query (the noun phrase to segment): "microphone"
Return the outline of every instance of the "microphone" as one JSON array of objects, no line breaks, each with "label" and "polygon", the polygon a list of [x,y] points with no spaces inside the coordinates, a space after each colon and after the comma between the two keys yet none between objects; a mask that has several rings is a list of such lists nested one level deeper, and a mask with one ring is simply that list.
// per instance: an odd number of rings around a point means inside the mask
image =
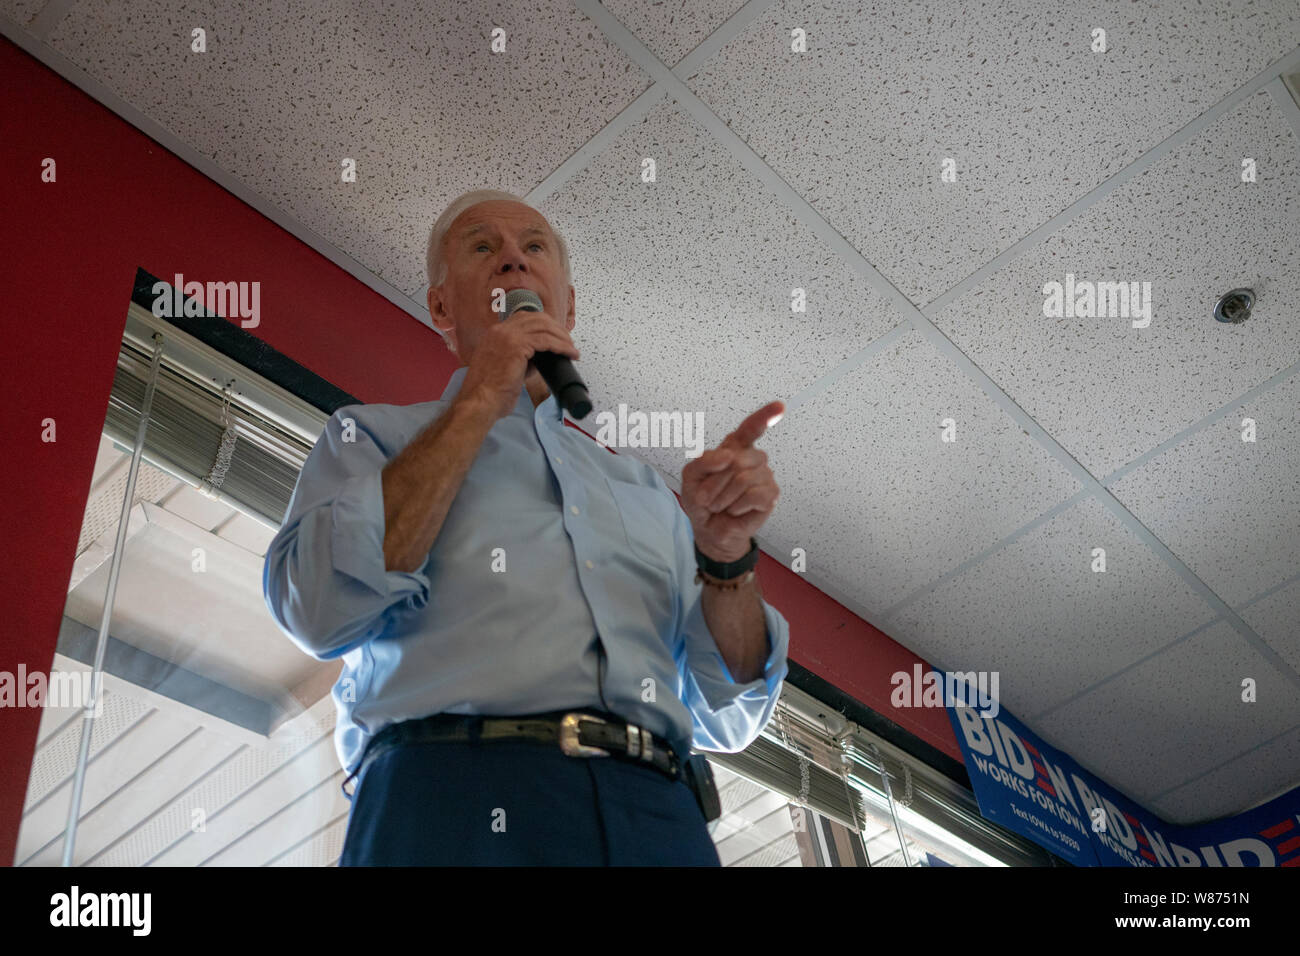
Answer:
[{"label": "microphone", "polygon": [[[571,361],[567,356],[548,351],[544,352],[534,352],[531,362],[541,375],[559,404],[575,419],[581,419],[591,412],[592,406],[585,384],[577,374]],[[519,287],[506,293],[502,322],[518,310],[544,312],[543,304],[539,296],[531,290]]]}]

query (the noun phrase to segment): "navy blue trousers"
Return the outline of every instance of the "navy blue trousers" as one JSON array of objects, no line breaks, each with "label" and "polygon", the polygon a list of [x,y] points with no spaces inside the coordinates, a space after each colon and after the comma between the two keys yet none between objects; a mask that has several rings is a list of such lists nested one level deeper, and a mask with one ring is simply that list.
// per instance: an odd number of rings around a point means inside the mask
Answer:
[{"label": "navy blue trousers", "polygon": [[655,770],[610,757],[568,757],[558,748],[519,740],[483,743],[406,743],[375,758],[358,779],[339,866],[506,866],[529,865],[580,866],[720,866],[704,815],[687,785]]}]

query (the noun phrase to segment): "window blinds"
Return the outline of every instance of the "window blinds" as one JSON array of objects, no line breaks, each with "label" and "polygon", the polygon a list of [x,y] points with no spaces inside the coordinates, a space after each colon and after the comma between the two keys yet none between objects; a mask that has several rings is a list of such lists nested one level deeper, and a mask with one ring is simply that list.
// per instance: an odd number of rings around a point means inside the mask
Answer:
[{"label": "window blinds", "polygon": [[860,830],[871,809],[879,816],[889,816],[889,806],[882,770],[889,775],[888,785],[896,803],[977,849],[1009,865],[1049,865],[1049,856],[1034,844],[982,818],[970,792],[920,760],[842,716],[787,682],[772,720],[755,743],[739,754],[707,753],[708,759],[855,830]]},{"label": "window blinds", "polygon": [[104,426],[105,435],[127,450],[133,448],[151,364],[154,332],[162,333],[164,344],[142,457],[150,463],[276,530],[282,523],[297,477],[328,416],[133,303],[120,350]]}]

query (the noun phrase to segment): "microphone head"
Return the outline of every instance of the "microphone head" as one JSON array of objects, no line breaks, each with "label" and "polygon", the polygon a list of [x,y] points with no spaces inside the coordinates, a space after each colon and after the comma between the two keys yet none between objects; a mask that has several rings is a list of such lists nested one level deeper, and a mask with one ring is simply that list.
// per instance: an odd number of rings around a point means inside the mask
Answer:
[{"label": "microphone head", "polygon": [[545,311],[542,301],[536,292],[525,288],[519,288],[508,291],[505,296],[505,309],[502,315],[502,322],[515,312],[521,309],[538,312]]}]

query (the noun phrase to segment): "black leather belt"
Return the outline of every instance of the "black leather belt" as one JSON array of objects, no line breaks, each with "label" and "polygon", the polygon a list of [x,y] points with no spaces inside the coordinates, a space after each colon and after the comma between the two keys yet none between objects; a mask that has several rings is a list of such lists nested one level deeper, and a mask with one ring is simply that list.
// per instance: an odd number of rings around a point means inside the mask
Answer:
[{"label": "black leather belt", "polygon": [[682,779],[694,795],[708,822],[721,816],[720,803],[707,759],[687,753],[684,762],[666,741],[637,726],[604,711],[576,710],[530,715],[496,717],[479,715],[439,714],[389,725],[371,739],[356,770],[344,781],[343,791],[348,797],[347,782],[360,777],[367,766],[385,752],[407,743],[525,741],[560,747],[564,754],[574,757],[614,757],[654,768],[672,780]]}]

